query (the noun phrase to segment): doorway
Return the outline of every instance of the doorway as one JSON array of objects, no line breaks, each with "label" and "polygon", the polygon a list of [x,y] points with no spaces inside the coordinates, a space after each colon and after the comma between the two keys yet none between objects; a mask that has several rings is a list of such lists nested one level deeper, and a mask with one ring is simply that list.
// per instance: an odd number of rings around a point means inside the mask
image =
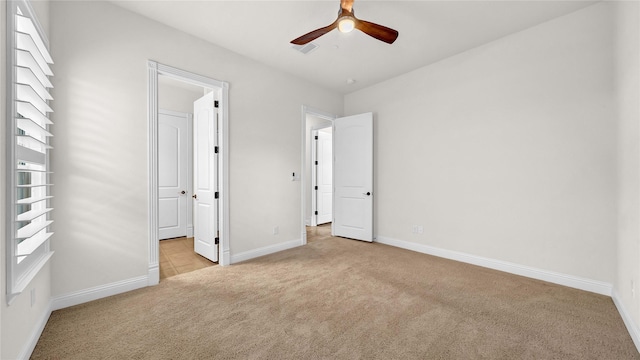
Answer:
[{"label": "doorway", "polygon": [[[159,104],[163,95],[161,81],[170,80],[184,87],[199,88],[199,96],[203,97],[204,89],[209,89],[215,98],[216,112],[216,148],[219,160],[214,165],[217,172],[218,186],[215,193],[217,202],[216,211],[218,217],[215,243],[220,266],[230,264],[230,258],[228,233],[229,229],[228,174],[228,92],[229,84],[227,83],[158,63],[154,61],[148,61],[149,78],[148,90],[149,158],[148,165],[149,173],[149,260],[148,281],[149,285],[159,284],[160,273],[159,214],[159,194],[158,189],[159,175]],[[176,109],[186,112],[193,111],[193,100],[191,106],[185,111],[184,107]],[[188,92],[178,91],[184,98]],[[194,232],[198,230],[198,225],[194,223]],[[170,96],[172,101],[179,98]]]},{"label": "doorway", "polygon": [[332,135],[333,129],[331,125],[317,130],[312,130],[310,141],[311,145],[311,157],[310,161],[311,169],[311,201],[310,226],[316,226],[331,223],[333,218],[333,208],[332,204],[333,200],[333,146]]},{"label": "doorway", "polygon": [[[210,247],[203,247],[200,241],[193,241],[197,232],[202,238],[202,233],[207,231],[210,224],[199,224],[206,231],[194,231],[194,225],[198,225],[193,216],[201,210],[206,194],[200,194],[199,201],[195,200],[194,184],[196,167],[194,163],[195,156],[194,145],[196,138],[194,131],[194,115],[199,108],[196,104],[200,103],[205,109],[210,103],[210,111],[214,111],[212,89],[185,83],[163,75],[159,76],[158,105],[160,109],[158,115],[158,173],[159,217],[158,221],[160,246],[160,280],[179,274],[188,272],[214,265],[218,261],[217,250],[213,255]],[[217,226],[217,214],[213,214],[216,228]],[[200,169],[200,172],[208,172],[208,165],[206,169]],[[210,118],[204,119],[207,124]],[[198,204],[198,208],[193,207]]]},{"label": "doorway", "polygon": [[302,184],[302,218],[301,222],[302,232],[302,245],[307,244],[307,226],[315,226],[318,222],[314,200],[316,186],[312,180],[312,168],[315,164],[315,160],[310,157],[311,138],[313,131],[330,126],[332,130],[332,152],[333,166],[331,170],[332,175],[331,210],[331,235],[369,242],[374,241],[373,227],[373,113],[366,113],[337,118],[337,116],[303,106],[302,117],[302,167],[303,171]]},{"label": "doorway", "polygon": [[[302,209],[301,232],[302,244],[306,244],[308,231],[307,227],[316,227],[318,224],[318,218],[316,214],[318,204],[317,197],[318,193],[315,189],[318,172],[315,166],[315,160],[317,149],[317,144],[314,138],[321,129],[326,133],[330,133],[333,125],[333,121],[337,116],[311,107],[303,106],[302,117],[302,149],[304,149],[302,156]],[[328,224],[323,226],[326,229],[331,226]]]}]

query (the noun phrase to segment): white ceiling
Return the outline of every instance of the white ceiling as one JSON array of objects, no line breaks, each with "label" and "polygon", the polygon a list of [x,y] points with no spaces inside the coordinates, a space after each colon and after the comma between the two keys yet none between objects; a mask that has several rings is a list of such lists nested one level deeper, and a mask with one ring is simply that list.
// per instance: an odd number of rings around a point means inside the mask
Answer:
[{"label": "white ceiling", "polygon": [[[399,36],[395,43],[390,45],[374,39],[358,31],[343,35],[336,30],[313,41],[319,47],[307,55],[294,50],[289,41],[312,30],[328,25],[334,21],[339,9],[339,0],[306,1],[185,1],[113,0],[117,5],[266,64],[341,93],[348,93],[407,72],[590,5],[596,1],[513,0],[489,1],[476,0],[470,1],[390,1],[356,0],[354,5],[355,17],[399,30]],[[347,84],[347,79],[355,79],[355,84]]]}]

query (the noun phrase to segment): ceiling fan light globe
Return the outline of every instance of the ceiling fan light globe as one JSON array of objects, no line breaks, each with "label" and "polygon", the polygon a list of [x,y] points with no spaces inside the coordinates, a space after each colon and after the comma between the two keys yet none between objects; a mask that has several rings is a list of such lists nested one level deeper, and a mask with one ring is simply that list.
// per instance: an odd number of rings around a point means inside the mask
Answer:
[{"label": "ceiling fan light globe", "polygon": [[347,33],[353,31],[355,27],[355,22],[353,18],[349,16],[343,16],[338,22],[338,30],[343,33]]}]

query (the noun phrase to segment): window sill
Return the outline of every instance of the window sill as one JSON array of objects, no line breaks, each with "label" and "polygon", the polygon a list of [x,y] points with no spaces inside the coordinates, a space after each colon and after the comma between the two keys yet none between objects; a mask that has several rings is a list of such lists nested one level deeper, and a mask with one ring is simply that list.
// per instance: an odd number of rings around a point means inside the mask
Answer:
[{"label": "window sill", "polygon": [[16,297],[22,293],[41,270],[46,264],[52,256],[54,252],[53,251],[49,251],[39,256],[31,265],[22,275],[19,279],[16,279],[16,282],[13,287],[11,293],[7,294],[7,304],[10,305]]}]

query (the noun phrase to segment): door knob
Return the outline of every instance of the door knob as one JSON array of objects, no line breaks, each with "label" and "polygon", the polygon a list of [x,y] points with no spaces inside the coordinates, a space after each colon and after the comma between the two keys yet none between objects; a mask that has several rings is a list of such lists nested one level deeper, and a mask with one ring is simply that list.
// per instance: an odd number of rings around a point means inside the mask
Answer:
[{"label": "door knob", "polygon": [[186,191],[183,190],[179,193],[182,195],[186,194]]},{"label": "door knob", "polygon": [[364,193],[363,195],[369,196],[372,194],[369,192]]},{"label": "door knob", "polygon": [[197,194],[193,194],[195,195],[192,195],[192,198],[197,200]]}]

